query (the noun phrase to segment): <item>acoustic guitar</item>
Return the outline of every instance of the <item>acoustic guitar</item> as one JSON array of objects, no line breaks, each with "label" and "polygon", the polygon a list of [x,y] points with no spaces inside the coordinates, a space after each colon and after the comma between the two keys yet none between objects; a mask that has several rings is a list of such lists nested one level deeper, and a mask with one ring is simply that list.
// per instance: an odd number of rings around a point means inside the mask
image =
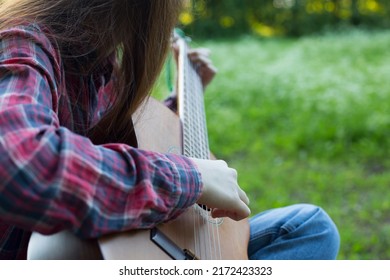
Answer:
[{"label": "acoustic guitar", "polygon": [[[249,225],[246,219],[237,222],[227,218],[212,218],[207,207],[196,204],[174,220],[161,224],[150,230],[135,230],[105,236],[96,240],[81,240],[69,231],[65,231],[49,236],[33,233],[28,247],[28,259],[95,259],[128,260],[167,259],[187,260],[198,259],[247,259],[247,249],[249,238]],[[176,38],[179,46],[179,54],[177,71],[178,85],[178,114],[174,113],[152,97],[136,112],[133,118],[135,133],[137,138],[138,148],[159,152],[181,154],[190,157],[209,159],[210,155],[204,106],[202,83],[194,65],[190,61],[187,54],[188,47],[185,38]]]}]

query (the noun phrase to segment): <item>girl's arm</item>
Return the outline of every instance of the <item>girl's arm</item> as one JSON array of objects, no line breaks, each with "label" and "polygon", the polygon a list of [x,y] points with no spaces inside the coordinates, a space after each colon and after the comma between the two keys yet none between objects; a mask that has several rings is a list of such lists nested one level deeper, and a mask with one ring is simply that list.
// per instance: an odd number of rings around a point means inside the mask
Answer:
[{"label": "girl's arm", "polygon": [[137,228],[147,228],[159,223],[176,217],[188,207],[196,202],[201,194],[202,186],[201,177],[193,161],[184,157],[144,151],[122,144],[93,145],[89,139],[74,133],[61,125],[58,115],[58,100],[61,94],[61,62],[57,52],[44,34],[36,27],[31,26],[27,28],[16,28],[0,33],[0,179],[0,215],[2,220],[26,229],[48,234],[69,228],[82,237],[95,237],[107,233]]}]

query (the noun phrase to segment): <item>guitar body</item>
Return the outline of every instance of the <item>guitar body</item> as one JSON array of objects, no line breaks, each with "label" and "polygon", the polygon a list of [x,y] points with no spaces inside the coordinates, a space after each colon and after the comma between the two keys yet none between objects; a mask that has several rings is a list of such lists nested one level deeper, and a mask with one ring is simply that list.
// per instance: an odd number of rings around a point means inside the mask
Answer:
[{"label": "guitar body", "polygon": [[[207,211],[195,206],[173,221],[161,225],[156,228],[160,231],[180,248],[188,250],[195,254],[198,259],[247,259],[247,249],[249,237],[249,228],[248,221],[237,222],[228,218],[220,219],[214,219],[210,218]],[[176,114],[154,99],[150,99],[145,109],[138,112],[134,118],[135,128],[139,148],[149,150],[166,153],[181,153],[182,146],[181,125],[180,121]],[[150,240],[150,230],[138,230],[129,232],[111,235],[98,240],[104,258],[109,259],[171,259],[171,257]]]},{"label": "guitar body", "polygon": [[[194,258],[203,259],[247,259],[247,249],[249,237],[249,225],[247,220],[237,222],[228,218],[218,219],[209,218],[208,211],[195,205],[175,220],[162,224],[157,227],[158,234],[160,234],[176,245],[182,251],[189,251]],[[168,254],[165,249],[151,240],[151,230],[135,230],[127,232],[109,235],[95,240],[81,240],[71,233],[67,231],[48,236],[33,233],[28,247],[28,259],[122,259],[135,259],[139,260],[154,259],[169,259],[177,258]],[[159,152],[180,154],[182,149],[181,138],[181,123],[176,114],[151,97],[145,106],[141,107],[134,116],[133,120],[139,148]]]}]

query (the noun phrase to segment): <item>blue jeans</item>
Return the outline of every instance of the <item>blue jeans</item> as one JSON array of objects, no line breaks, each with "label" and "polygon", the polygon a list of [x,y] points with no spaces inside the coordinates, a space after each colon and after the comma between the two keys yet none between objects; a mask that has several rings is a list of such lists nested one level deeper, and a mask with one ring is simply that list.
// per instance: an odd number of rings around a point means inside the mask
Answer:
[{"label": "blue jeans", "polygon": [[306,204],[295,205],[269,210],[258,214],[250,219],[250,239],[248,249],[248,254],[250,259],[286,260],[290,259],[305,260],[311,259],[315,260],[336,259],[338,252],[340,243],[340,239],[338,231],[335,225],[326,212],[317,206]]}]

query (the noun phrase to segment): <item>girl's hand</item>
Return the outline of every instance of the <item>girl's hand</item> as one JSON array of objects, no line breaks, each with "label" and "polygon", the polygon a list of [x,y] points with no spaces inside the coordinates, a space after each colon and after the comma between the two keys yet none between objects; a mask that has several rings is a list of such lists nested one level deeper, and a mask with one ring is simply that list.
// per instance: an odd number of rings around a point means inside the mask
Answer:
[{"label": "girl's hand", "polygon": [[237,180],[237,174],[236,170],[229,167],[228,166],[225,161],[219,160],[208,160],[191,158],[197,166],[201,174],[203,182],[203,191],[197,203],[205,205],[212,210],[212,215],[214,218],[221,217],[228,217],[237,221],[245,218],[250,215],[250,210],[248,206],[249,200],[246,194],[239,186]]},{"label": "girl's hand", "polygon": [[[201,79],[204,88],[206,88],[214,78],[217,72],[217,68],[213,64],[210,58],[210,50],[206,48],[198,48],[194,49],[188,49],[188,56],[191,61],[195,67]],[[178,59],[178,46],[174,42],[172,46],[176,63],[177,63]]]},{"label": "girl's hand", "polygon": [[189,58],[195,67],[201,79],[204,89],[208,85],[209,85],[215,76],[217,72],[217,69],[213,64],[210,58],[210,53],[212,52],[208,49],[204,48],[199,48],[195,49],[189,49],[188,54]]}]

